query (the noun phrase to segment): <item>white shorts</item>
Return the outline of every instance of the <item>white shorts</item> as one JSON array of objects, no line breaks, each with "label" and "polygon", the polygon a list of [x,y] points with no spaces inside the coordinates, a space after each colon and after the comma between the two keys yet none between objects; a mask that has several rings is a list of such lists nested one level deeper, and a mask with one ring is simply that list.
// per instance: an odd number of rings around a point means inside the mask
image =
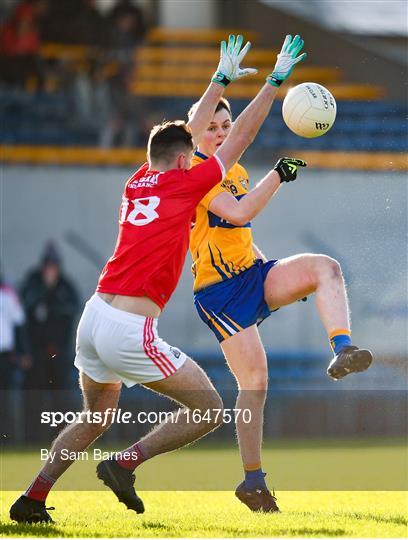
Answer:
[{"label": "white shorts", "polygon": [[77,335],[75,366],[95,381],[101,383],[117,383],[123,381],[126,386],[130,387],[138,383],[146,383],[164,379],[176,372],[184,363],[187,358],[185,354],[178,349],[170,346],[157,335],[157,319],[134,314],[119,310],[109,305],[96,293],[87,303],[78,326]]}]

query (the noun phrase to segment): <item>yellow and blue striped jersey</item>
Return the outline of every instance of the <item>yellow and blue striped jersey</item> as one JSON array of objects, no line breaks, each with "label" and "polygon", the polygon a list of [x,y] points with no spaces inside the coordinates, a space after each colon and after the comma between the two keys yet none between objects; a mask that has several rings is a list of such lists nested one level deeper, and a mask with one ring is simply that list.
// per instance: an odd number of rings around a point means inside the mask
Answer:
[{"label": "yellow and blue striped jersey", "polygon": [[[227,173],[224,179],[210,191],[200,202],[196,210],[196,217],[190,238],[190,251],[193,259],[192,272],[195,279],[194,286],[195,292],[215,283],[229,279],[252,266],[256,259],[253,250],[253,241],[250,221],[242,226],[236,226],[210,212],[209,206],[214,197],[224,192],[229,192],[238,200],[248,192],[248,175],[245,168],[236,163]],[[192,160],[192,166],[198,165],[208,157],[197,151]]]}]

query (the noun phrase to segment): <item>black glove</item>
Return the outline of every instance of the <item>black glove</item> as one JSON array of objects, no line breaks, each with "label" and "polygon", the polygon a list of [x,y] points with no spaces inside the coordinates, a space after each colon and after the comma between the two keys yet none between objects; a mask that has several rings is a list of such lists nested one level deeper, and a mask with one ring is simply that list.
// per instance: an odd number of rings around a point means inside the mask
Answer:
[{"label": "black glove", "polygon": [[286,157],[279,159],[274,168],[278,173],[280,177],[281,182],[289,182],[295,180],[297,175],[297,167],[306,167],[307,165],[305,161],[299,159],[293,158]]}]

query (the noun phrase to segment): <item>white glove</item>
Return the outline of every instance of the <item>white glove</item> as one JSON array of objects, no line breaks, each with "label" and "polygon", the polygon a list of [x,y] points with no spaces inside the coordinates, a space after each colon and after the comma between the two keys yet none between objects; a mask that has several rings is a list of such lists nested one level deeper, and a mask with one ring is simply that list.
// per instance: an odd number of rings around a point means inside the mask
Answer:
[{"label": "white glove", "polygon": [[228,47],[225,41],[221,41],[220,52],[220,61],[218,65],[217,70],[213,76],[212,81],[225,87],[232,81],[253,73],[257,73],[257,69],[251,68],[240,68],[240,64],[243,59],[249,50],[251,46],[250,42],[247,42],[240,52],[243,41],[243,36],[239,34],[235,40],[235,35],[230,35],[228,41]]},{"label": "white glove", "polygon": [[304,43],[298,34],[292,39],[292,35],[287,35],[284,42],[280,53],[278,54],[276,63],[273,72],[266,79],[271,85],[279,87],[289,76],[296,64],[303,60],[308,55],[305,53],[301,54],[300,56],[296,57],[303,47]]}]

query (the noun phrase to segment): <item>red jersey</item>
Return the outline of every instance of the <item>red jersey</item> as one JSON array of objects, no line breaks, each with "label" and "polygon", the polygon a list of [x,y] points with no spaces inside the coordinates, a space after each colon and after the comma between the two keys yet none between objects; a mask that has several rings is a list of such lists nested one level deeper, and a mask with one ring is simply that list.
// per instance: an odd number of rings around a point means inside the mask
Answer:
[{"label": "red jersey", "polygon": [[175,169],[163,172],[148,170],[148,164],[144,164],[126,183],[120,212],[118,237],[114,253],[103,269],[97,288],[97,292],[133,296],[147,296],[162,309],[171,296],[178,283],[188,249],[191,221],[198,203],[209,190],[222,180],[225,173],[221,162],[214,156],[189,170]]}]

